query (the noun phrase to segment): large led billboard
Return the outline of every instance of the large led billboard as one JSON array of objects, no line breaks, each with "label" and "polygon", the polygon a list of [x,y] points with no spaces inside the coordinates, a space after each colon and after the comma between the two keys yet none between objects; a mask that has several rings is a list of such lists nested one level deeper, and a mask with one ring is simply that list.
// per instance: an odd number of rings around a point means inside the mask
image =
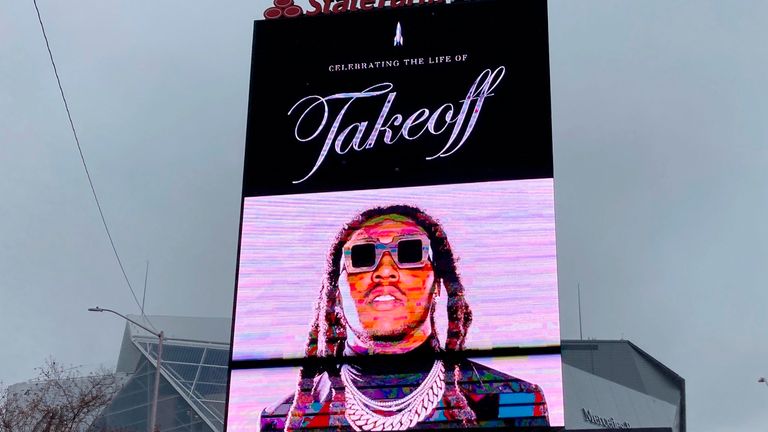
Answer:
[{"label": "large led billboard", "polygon": [[227,430],[393,430],[445,428],[546,429],[563,425],[547,34],[546,1],[492,1],[385,8],[369,12],[260,21],[255,24],[227,419]]}]

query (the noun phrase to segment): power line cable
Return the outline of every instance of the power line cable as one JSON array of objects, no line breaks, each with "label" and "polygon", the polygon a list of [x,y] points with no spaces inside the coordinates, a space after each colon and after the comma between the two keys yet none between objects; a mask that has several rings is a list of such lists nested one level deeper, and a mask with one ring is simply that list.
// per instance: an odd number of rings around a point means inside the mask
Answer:
[{"label": "power line cable", "polygon": [[109,240],[110,244],[125,280],[137,305],[141,309],[143,314],[143,308],[134,291],[127,275],[123,264],[115,245],[107,223],[89,171],[84,156],[76,131],[68,104],[63,89],[57,68],[51,50],[50,45],[36,0],[33,0],[33,2],[41,28],[49,56],[68,118],[69,122],[86,175],[105,230]]}]

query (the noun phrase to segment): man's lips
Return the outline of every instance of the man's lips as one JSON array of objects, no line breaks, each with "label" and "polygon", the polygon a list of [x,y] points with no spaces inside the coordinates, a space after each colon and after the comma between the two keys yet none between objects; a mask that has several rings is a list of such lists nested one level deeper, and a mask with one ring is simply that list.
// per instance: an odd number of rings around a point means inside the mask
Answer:
[{"label": "man's lips", "polygon": [[405,295],[396,286],[389,285],[377,286],[367,294],[366,299],[366,303],[374,309],[383,311],[392,309],[402,305],[405,303]]}]

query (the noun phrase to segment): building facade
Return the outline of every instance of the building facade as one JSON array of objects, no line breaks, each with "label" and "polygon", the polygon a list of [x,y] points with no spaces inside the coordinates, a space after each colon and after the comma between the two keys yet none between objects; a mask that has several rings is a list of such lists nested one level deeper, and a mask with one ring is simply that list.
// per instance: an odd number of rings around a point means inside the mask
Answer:
[{"label": "building facade", "polygon": [[[166,336],[163,341],[161,360],[161,377],[158,400],[156,425],[163,432],[216,432],[223,431],[226,393],[228,374],[230,318],[198,318],[151,316],[147,319],[137,316],[128,316],[133,320],[163,331]],[[130,373],[131,377],[91,427],[90,432],[113,430],[147,432],[150,420],[158,349],[158,338],[127,322],[116,370],[120,373]]]},{"label": "building facade", "polygon": [[564,391],[565,401],[565,420],[568,431],[603,430],[616,430],[686,432],[685,403],[685,384],[682,378],[657,360],[629,341],[567,340],[562,342]]}]

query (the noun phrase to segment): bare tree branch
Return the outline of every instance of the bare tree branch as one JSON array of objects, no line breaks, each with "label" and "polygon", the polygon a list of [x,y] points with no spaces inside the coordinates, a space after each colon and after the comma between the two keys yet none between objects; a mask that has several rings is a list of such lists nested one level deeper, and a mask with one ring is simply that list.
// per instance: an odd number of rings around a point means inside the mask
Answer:
[{"label": "bare tree branch", "polygon": [[37,368],[38,377],[28,382],[7,387],[0,384],[0,432],[84,432],[111,401],[120,387],[120,382],[114,374],[103,368],[89,373],[83,373],[79,367],[66,368],[49,358],[42,367]]}]

